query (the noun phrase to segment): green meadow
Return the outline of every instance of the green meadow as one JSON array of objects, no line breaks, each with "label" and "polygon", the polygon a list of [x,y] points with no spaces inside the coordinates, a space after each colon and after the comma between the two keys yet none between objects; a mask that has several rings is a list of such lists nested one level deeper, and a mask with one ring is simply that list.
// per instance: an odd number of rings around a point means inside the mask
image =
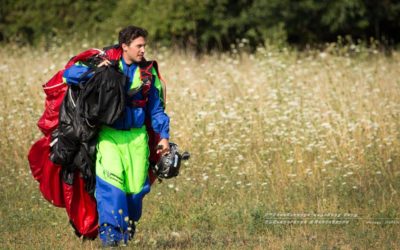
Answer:
[{"label": "green meadow", "polygon": [[[232,47],[230,52],[199,56],[163,48],[148,51],[147,59],[158,60],[161,72],[167,83],[167,112],[171,119],[171,140],[191,153],[191,159],[183,165],[179,177],[155,184],[144,200],[143,216],[138,225],[135,237],[128,247],[135,249],[400,249],[400,55],[396,50],[389,56],[374,49],[355,45],[343,46],[331,44],[322,50],[297,51],[290,48],[263,47],[249,54],[244,40]],[[55,207],[42,198],[38,185],[31,175],[27,158],[29,148],[41,135],[36,123],[44,110],[44,93],[41,86],[74,55],[88,47],[66,46],[45,49],[7,45],[0,48],[0,199],[0,249],[101,249],[100,240],[85,241],[75,236],[64,209]]]}]

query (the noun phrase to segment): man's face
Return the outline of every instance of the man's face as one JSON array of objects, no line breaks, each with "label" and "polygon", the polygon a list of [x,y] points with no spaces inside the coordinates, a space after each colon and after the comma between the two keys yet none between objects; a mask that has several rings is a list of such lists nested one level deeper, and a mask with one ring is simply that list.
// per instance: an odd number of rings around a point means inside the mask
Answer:
[{"label": "man's face", "polygon": [[146,41],[144,37],[139,37],[133,40],[132,40],[128,47],[124,42],[122,45],[123,52],[124,58],[128,64],[135,62],[137,63],[143,60],[144,55],[145,51]]}]

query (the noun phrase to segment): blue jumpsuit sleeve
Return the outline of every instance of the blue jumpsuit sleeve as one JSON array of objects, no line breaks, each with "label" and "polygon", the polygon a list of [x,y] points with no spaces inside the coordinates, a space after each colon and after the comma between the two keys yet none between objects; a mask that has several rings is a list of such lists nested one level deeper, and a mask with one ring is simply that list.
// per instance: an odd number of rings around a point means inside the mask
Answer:
[{"label": "blue jumpsuit sleeve", "polygon": [[89,67],[78,62],[64,71],[63,76],[63,81],[71,85],[77,85],[81,82],[85,82],[90,79],[93,75],[94,73],[92,72],[86,75],[84,75],[84,74],[91,69]]},{"label": "blue jumpsuit sleeve", "polygon": [[155,132],[160,134],[161,139],[169,139],[169,126],[170,120],[168,116],[165,112],[163,106],[161,102],[157,88],[152,83],[149,91],[148,98],[147,111],[151,118],[151,123],[152,127]]}]

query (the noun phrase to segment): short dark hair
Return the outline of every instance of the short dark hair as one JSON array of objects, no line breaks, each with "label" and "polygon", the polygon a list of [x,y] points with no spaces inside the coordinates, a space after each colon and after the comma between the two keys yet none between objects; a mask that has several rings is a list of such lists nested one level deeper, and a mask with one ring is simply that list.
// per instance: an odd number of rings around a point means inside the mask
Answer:
[{"label": "short dark hair", "polygon": [[135,39],[139,37],[147,38],[148,33],[145,29],[131,25],[122,29],[119,33],[119,44],[121,47],[123,43],[124,43],[129,46],[130,43]]}]

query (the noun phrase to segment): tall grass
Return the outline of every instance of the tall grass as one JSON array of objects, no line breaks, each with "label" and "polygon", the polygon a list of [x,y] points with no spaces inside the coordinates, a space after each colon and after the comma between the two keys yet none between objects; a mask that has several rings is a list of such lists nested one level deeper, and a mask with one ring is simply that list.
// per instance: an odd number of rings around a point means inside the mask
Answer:
[{"label": "tall grass", "polygon": [[[399,233],[400,143],[400,55],[395,51],[391,57],[358,46],[340,47],[333,45],[322,51],[297,52],[289,49],[269,47],[259,49],[253,54],[246,53],[242,43],[229,53],[198,57],[166,49],[149,52],[147,58],[159,60],[161,72],[168,82],[167,111],[171,119],[171,140],[192,153],[192,158],[183,167],[179,177],[156,185],[145,199],[143,217],[137,227],[138,231],[131,246],[142,249],[153,248],[229,249],[234,248],[277,249],[344,249],[397,248],[400,244]],[[8,45],[0,49],[2,60],[0,67],[0,189],[0,248],[43,249],[95,249],[101,246],[99,241],[82,241],[74,236],[64,210],[56,208],[42,199],[36,183],[30,174],[26,156],[30,146],[41,135],[35,124],[42,112],[44,96],[40,86],[63,66],[70,57],[84,49],[68,46],[43,50]],[[338,217],[347,224],[311,224],[304,216],[315,218]],[[267,223],[277,216],[290,217],[286,224]],[[308,222],[296,225],[294,219]]]}]

